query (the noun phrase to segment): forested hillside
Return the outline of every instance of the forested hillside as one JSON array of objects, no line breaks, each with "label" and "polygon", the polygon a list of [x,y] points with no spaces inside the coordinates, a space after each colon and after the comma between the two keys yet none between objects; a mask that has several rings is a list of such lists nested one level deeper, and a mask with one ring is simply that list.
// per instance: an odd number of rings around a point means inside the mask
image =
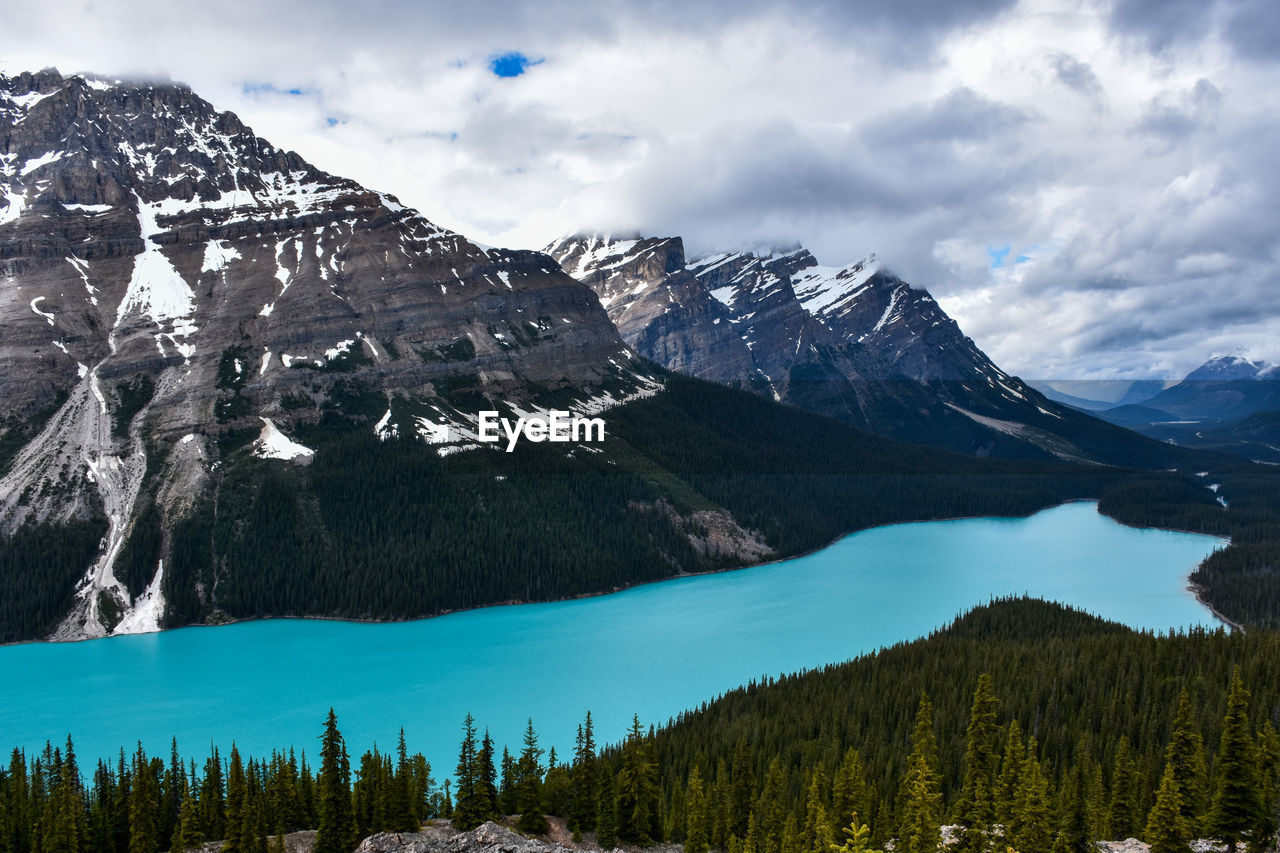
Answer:
[{"label": "forested hillside", "polygon": [[935,851],[944,824],[964,850],[1088,851],[1091,839],[1139,836],[1157,852],[1185,851],[1187,838],[1211,837],[1257,849],[1275,832],[1280,798],[1280,635],[1202,630],[1158,638],[1043,602],[1013,599],[978,608],[933,635],[837,666],[738,689],[653,732],[636,720],[619,744],[600,749],[587,713],[572,757],[543,751],[531,718],[522,743],[499,747],[470,716],[463,722],[457,765],[432,768],[400,739],[395,753],[349,753],[332,712],[324,726],[318,764],[289,751],[261,759],[212,751],[200,766],[174,751],[167,759],[147,756],[140,747],[90,772],[77,766],[72,741],[32,757],[15,751],[0,775],[0,850],[130,853],[186,848],[206,839],[226,839],[226,851],[275,850],[283,832],[316,827],[316,851],[350,851],[358,838],[382,830],[413,830],[425,820],[447,817],[461,830],[507,815],[524,833],[545,833],[547,814],[562,816],[576,834],[609,850],[617,843],[682,842],[686,853],[820,853],[864,851],[894,839],[896,851]]}]

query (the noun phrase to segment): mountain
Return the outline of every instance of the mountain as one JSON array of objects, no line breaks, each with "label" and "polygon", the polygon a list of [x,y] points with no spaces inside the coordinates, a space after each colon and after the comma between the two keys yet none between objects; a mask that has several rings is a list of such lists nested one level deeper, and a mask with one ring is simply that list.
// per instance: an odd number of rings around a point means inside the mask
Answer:
[{"label": "mountain", "polygon": [[1139,404],[1149,399],[1177,382],[1168,380],[1027,380],[1031,385],[1051,399],[1088,412],[1096,412],[1124,405]]},{"label": "mountain", "polygon": [[1265,362],[1256,362],[1240,356],[1223,356],[1210,359],[1187,375],[1186,381],[1221,381],[1256,380],[1280,378],[1280,366],[1269,364]]},{"label": "mountain", "polygon": [[660,385],[620,339],[592,293],[538,253],[481,248],[383,195],[321,170],[258,137],[233,114],[218,111],[184,86],[111,81],[47,71],[0,78],[0,272],[4,279],[0,311],[7,334],[0,344],[0,397],[8,409],[0,443],[0,531],[9,534],[30,525],[107,520],[106,544],[79,584],[75,610],[58,631],[64,636],[101,633],[112,624],[154,625],[157,613],[138,604],[140,593],[158,601],[163,570],[152,564],[142,585],[115,571],[141,507],[153,505],[165,519],[186,516],[214,481],[222,435],[251,432],[257,456],[288,456],[305,463],[312,451],[286,437],[275,421],[307,426],[373,390],[382,435],[449,426],[455,439],[436,448],[442,454],[474,445],[477,406],[459,401],[471,396],[535,410],[552,395],[559,407],[592,413]]},{"label": "mountain", "polygon": [[[0,426],[0,642],[37,638],[74,639],[256,617],[412,618],[500,602],[563,598],[802,553],[853,530],[878,524],[969,515],[1025,514],[1062,500],[1106,496],[1133,474],[1057,460],[1103,456],[1086,441],[1041,430],[1084,416],[1047,409],[1037,425],[999,420],[998,398],[1036,408],[1039,398],[969,349],[952,356],[907,347],[916,334],[940,347],[946,321],[927,313],[931,299],[880,272],[849,272],[884,294],[866,343],[852,339],[854,305],[819,311],[816,279],[798,296],[791,283],[815,268],[805,254],[687,266],[680,246],[651,244],[634,282],[604,300],[629,303],[654,342],[729,380],[742,371],[755,394],[673,374],[629,348],[596,293],[546,254],[480,247],[380,193],[324,172],[268,142],[182,85],[107,80],[48,71],[0,78],[0,320],[0,396],[8,410]],[[915,436],[945,423],[965,448],[1041,457],[1037,462],[981,459],[856,431],[857,417]],[[1133,507],[1151,487],[1219,507],[1202,485],[1179,475],[1150,475],[1111,504]],[[845,423],[774,402],[774,397],[844,404]],[[552,436],[554,410],[570,411],[586,431]],[[981,367],[985,379],[879,379],[921,371],[963,376]],[[1170,468],[1171,451],[1150,442],[1150,467]],[[482,435],[500,417],[508,435]],[[650,278],[661,275],[662,293],[646,295]]]},{"label": "mountain", "polygon": [[1121,405],[1098,412],[1097,416],[1157,439],[1195,448],[1229,453],[1255,460],[1275,461],[1278,453],[1271,440],[1270,415],[1280,411],[1280,367],[1235,356],[1212,358],[1188,374],[1186,378],[1148,398],[1140,405]]},{"label": "mountain", "polygon": [[624,339],[641,354],[673,370],[743,388],[898,439],[981,455],[1155,465],[1166,451],[1148,441],[1060,405],[996,366],[924,290],[914,288],[882,267],[874,257],[840,268],[823,266],[804,248],[774,255],[734,252],[688,261],[680,238],[622,238],[581,235],[558,240],[545,249],[569,274],[593,288]]}]

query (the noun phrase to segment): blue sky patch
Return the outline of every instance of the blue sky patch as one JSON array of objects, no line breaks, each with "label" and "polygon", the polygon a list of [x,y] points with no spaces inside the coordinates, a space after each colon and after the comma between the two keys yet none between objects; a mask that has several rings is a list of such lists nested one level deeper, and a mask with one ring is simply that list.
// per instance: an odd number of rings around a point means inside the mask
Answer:
[{"label": "blue sky patch", "polygon": [[991,260],[990,269],[996,269],[1002,267],[1005,260],[1011,251],[1010,245],[1006,244],[1001,247],[987,246],[986,251]]},{"label": "blue sky patch", "polygon": [[299,87],[294,87],[283,89],[270,82],[256,81],[247,81],[242,84],[243,93],[251,95],[276,94],[280,95],[301,96],[310,94],[309,90]]},{"label": "blue sky patch", "polygon": [[491,56],[489,63],[489,68],[494,75],[503,78],[517,77],[525,73],[527,69],[544,61],[540,59],[532,60],[521,52],[513,51],[502,54]]}]

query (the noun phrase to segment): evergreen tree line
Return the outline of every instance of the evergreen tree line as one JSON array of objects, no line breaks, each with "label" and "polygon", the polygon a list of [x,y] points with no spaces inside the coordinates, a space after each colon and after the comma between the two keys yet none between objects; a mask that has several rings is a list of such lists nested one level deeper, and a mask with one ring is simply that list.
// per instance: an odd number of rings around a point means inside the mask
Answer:
[{"label": "evergreen tree line", "polygon": [[[961,851],[1087,851],[1095,839],[1141,837],[1159,853],[1187,850],[1187,839],[1212,836],[1257,850],[1275,834],[1280,798],[1280,638],[1272,634],[1197,630],[1158,638],[1039,601],[1017,600],[979,608],[932,637],[822,670],[751,684],[679,717],[654,738],[668,811],[668,837],[712,847],[752,853],[821,853],[843,845],[896,843],[896,851],[935,851],[941,825],[952,825]],[[688,816],[695,801],[700,809],[696,834]]]},{"label": "evergreen tree line", "polygon": [[687,853],[859,853],[894,839],[896,851],[935,853],[945,824],[961,851],[1085,853],[1092,839],[1140,836],[1158,853],[1186,853],[1188,838],[1211,837],[1255,851],[1275,834],[1280,798],[1280,635],[1200,630],[1166,636],[1136,632],[1055,605],[1016,599],[979,608],[933,636],[822,670],[745,686],[680,717],[656,732],[634,719],[621,744],[599,749],[589,712],[566,762],[541,748],[531,719],[515,755],[466,718],[454,778],[436,786],[425,758],[408,753],[402,733],[394,756],[370,750],[353,766],[332,710],[326,718],[318,771],[288,751],[260,760],[212,751],[201,768],[181,762],[175,743],[167,763],[138,749],[82,779],[71,741],[29,759],[15,749],[7,769],[0,770],[0,853],[111,851],[134,853],[186,849],[206,839],[222,839],[224,851],[282,850],[284,832],[314,827],[320,853],[351,850],[359,838],[378,831],[412,830],[431,818],[450,818],[458,830],[514,816],[519,830],[546,833],[546,815],[561,815],[578,839],[590,833],[607,850],[620,843],[682,842]]},{"label": "evergreen tree line", "polygon": [[[168,626],[231,618],[314,615],[369,619],[418,617],[498,602],[549,600],[742,563],[736,556],[700,554],[687,538],[694,525],[671,514],[722,507],[784,557],[816,549],[851,531],[885,523],[976,515],[1024,515],[1068,499],[1099,498],[1101,511],[1125,523],[1219,534],[1233,538],[1196,576],[1207,600],[1230,618],[1251,627],[1280,624],[1280,473],[1243,466],[1215,475],[1231,509],[1220,507],[1206,480],[1189,473],[1135,471],[1030,460],[983,459],[900,443],[852,429],[843,423],[696,380],[672,376],[664,393],[611,410],[601,453],[523,442],[514,453],[475,451],[440,458],[433,448],[411,438],[379,442],[370,427],[387,409],[385,396],[361,391],[353,380],[336,384],[317,424],[292,424],[292,433],[317,452],[309,466],[255,458],[249,450],[257,431],[226,432],[218,440],[219,464],[191,513],[166,531],[151,487],[144,488],[117,571],[135,594],[145,586],[163,556]],[[0,543],[0,641],[46,635],[68,608],[76,581],[93,558],[105,523],[100,520],[23,528]]]},{"label": "evergreen tree line", "polygon": [[[893,522],[977,515],[1024,515],[1065,500],[1096,497],[1138,475],[1118,469],[977,458],[903,444],[856,431],[839,422],[691,379],[672,378],[665,393],[610,411],[603,453],[568,452],[560,445],[521,443],[514,453],[475,451],[440,458],[431,447],[409,438],[379,442],[369,425],[386,411],[386,402],[324,413],[319,425],[294,427],[294,434],[317,453],[306,468],[251,456],[247,447],[254,434],[223,437],[222,462],[197,510],[174,527],[164,582],[171,626],[202,621],[219,612],[235,618],[318,614],[356,618],[416,617],[497,602],[544,600],[596,592],[691,572],[740,565],[739,558],[699,554],[670,512],[725,508],[745,527],[759,532],[781,557],[806,552],[855,529]],[[1140,475],[1160,485],[1181,484],[1211,522],[1224,511],[1194,479],[1163,473]]]}]

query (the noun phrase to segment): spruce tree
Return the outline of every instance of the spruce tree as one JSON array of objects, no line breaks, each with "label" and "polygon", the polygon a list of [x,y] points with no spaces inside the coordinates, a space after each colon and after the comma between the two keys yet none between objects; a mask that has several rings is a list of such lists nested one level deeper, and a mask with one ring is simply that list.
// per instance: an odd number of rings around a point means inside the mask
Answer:
[{"label": "spruce tree", "polygon": [[995,821],[1007,829],[1013,819],[1014,801],[1019,787],[1021,771],[1025,762],[1026,752],[1019,721],[1015,719],[1009,723],[1006,741],[1001,761],[1001,770],[997,785],[995,801]]},{"label": "spruce tree", "polygon": [[228,770],[226,804],[224,819],[225,828],[223,849],[224,853],[245,853],[242,843],[243,815],[247,791],[247,785],[242,760],[235,743],[233,741]]},{"label": "spruce tree", "polygon": [[865,772],[860,755],[856,749],[849,747],[845,753],[843,759],[832,780],[832,801],[830,817],[833,837],[839,837],[854,821],[856,816],[867,817],[870,813],[871,806]]},{"label": "spruce tree", "polygon": [[1149,815],[1142,838],[1149,845],[1151,853],[1189,853],[1187,823],[1182,810],[1181,795],[1175,769],[1173,763],[1166,763],[1154,805]]},{"label": "spruce tree", "polygon": [[598,786],[599,796],[596,821],[597,842],[602,851],[608,851],[614,849],[617,844],[617,803],[612,775],[606,772],[601,775]]},{"label": "spruce tree", "polygon": [[474,718],[468,713],[464,722],[464,737],[460,748],[458,764],[456,770],[457,789],[454,798],[452,817],[454,827],[463,831],[473,829],[487,819],[477,751],[475,723]]},{"label": "spruce tree", "polygon": [[1277,817],[1280,817],[1280,735],[1268,718],[1258,736],[1259,773],[1260,779],[1259,794],[1262,818],[1254,833],[1254,838],[1269,838],[1277,833]]},{"label": "spruce tree", "polygon": [[657,766],[652,754],[652,745],[642,730],[637,716],[633,716],[633,724],[623,745],[620,765],[616,782],[617,812],[617,835],[620,840],[645,845],[661,839],[661,820],[659,807],[660,791],[658,784]]},{"label": "spruce tree", "polygon": [[157,853],[158,849],[157,826],[160,804],[160,791],[156,771],[139,741],[134,758],[134,782],[130,796],[129,817],[130,842],[129,853]]},{"label": "spruce tree", "polygon": [[484,815],[484,820],[497,819],[500,815],[500,808],[497,781],[497,773],[494,761],[494,742],[487,728],[477,753],[478,779],[480,789],[481,809]]},{"label": "spruce tree", "polygon": [[1261,817],[1260,784],[1256,746],[1248,721],[1249,692],[1244,688],[1238,666],[1233,672],[1219,748],[1215,758],[1215,789],[1208,822],[1209,830],[1228,845],[1228,853],[1235,853],[1240,842],[1254,831]]},{"label": "spruce tree", "polygon": [[997,722],[998,702],[994,694],[991,676],[984,672],[979,677],[973,698],[966,732],[964,774],[958,799],[954,812],[956,821],[960,826],[958,853],[979,853],[987,848],[989,829],[995,818],[995,804],[999,756],[998,752],[1000,731]]},{"label": "spruce tree", "polygon": [[784,786],[785,782],[780,759],[776,755],[770,763],[761,791],[756,803],[755,812],[758,816],[759,842],[756,853],[780,853],[783,825],[785,818]]},{"label": "spruce tree", "polygon": [[355,825],[352,807],[349,759],[343,738],[338,728],[335,712],[330,708],[322,737],[321,764],[316,780],[317,833],[312,853],[348,853],[355,842]]},{"label": "spruce tree", "polygon": [[530,718],[523,740],[523,748],[517,764],[517,805],[520,815],[517,825],[520,830],[527,833],[542,834],[547,833],[548,825],[545,817],[541,811],[541,796],[542,768],[540,762],[543,752],[538,746],[538,739]]},{"label": "spruce tree", "polygon": [[870,853],[870,829],[868,825],[860,823],[856,814],[851,821],[842,831],[845,837],[844,843],[837,845],[833,843],[829,845],[829,853]]},{"label": "spruce tree", "polygon": [[48,801],[50,819],[46,821],[47,830],[41,840],[44,849],[64,853],[80,853],[88,834],[83,805],[83,790],[71,737],[67,736],[66,755],[54,758],[54,784],[52,794]]},{"label": "spruce tree", "polygon": [[397,748],[397,760],[395,773],[387,801],[386,818],[388,829],[394,832],[412,832],[419,828],[420,822],[417,818],[413,806],[413,797],[414,787],[412,766],[408,755],[404,731],[401,726],[399,733]]},{"label": "spruce tree", "polygon": [[707,796],[701,775],[696,765],[691,771],[686,792],[686,827],[684,849],[686,853],[709,853],[709,820]]},{"label": "spruce tree", "polygon": [[[518,813],[517,798],[517,783],[518,773],[516,761],[505,745],[501,762],[501,783],[499,795],[500,814],[509,815]],[[595,805],[593,801],[593,810]]]},{"label": "spruce tree", "polygon": [[205,839],[200,817],[199,803],[194,785],[188,785],[180,807],[180,814],[178,827],[170,849],[177,853],[202,845]]},{"label": "spruce tree", "polygon": [[1206,806],[1206,762],[1203,739],[1196,727],[1192,714],[1188,693],[1185,686],[1181,690],[1169,742],[1165,754],[1166,762],[1172,769],[1175,783],[1179,794],[1180,808],[1187,832],[1196,832],[1200,827]]},{"label": "spruce tree", "polygon": [[570,828],[579,832],[594,830],[597,807],[596,776],[597,776],[594,734],[591,714],[589,710],[583,723],[578,729],[571,775],[571,801]]},{"label": "spruce tree", "polygon": [[811,771],[806,790],[804,812],[804,822],[801,832],[801,846],[805,853],[826,853],[833,839],[830,820],[826,809],[823,803],[826,780],[819,765]]},{"label": "spruce tree", "polygon": [[1019,786],[1015,797],[1013,809],[1013,820],[1008,837],[1015,849],[1048,851],[1052,844],[1054,821],[1049,797],[1048,784],[1037,756],[1037,745],[1034,737],[1028,742],[1027,753],[1019,779]]},{"label": "spruce tree", "polygon": [[1090,853],[1094,848],[1090,838],[1087,806],[1082,772],[1078,764],[1071,768],[1063,782],[1060,796],[1059,817],[1059,824],[1053,847],[1054,853]]},{"label": "spruce tree", "polygon": [[902,784],[903,808],[899,828],[900,849],[908,853],[935,853],[941,841],[940,832],[942,797],[938,773],[938,758],[936,738],[933,729],[932,705],[925,694],[920,700],[912,737],[912,751],[907,762],[907,769]]},{"label": "spruce tree", "polygon": [[1138,829],[1138,788],[1139,780],[1136,766],[1127,736],[1122,736],[1117,744],[1111,780],[1111,792],[1108,810],[1108,833],[1113,839],[1122,840],[1136,836]]},{"label": "spruce tree", "polygon": [[745,739],[740,737],[735,747],[732,759],[728,808],[728,832],[741,840],[746,837],[752,803],[752,794],[755,784],[750,755]]}]

